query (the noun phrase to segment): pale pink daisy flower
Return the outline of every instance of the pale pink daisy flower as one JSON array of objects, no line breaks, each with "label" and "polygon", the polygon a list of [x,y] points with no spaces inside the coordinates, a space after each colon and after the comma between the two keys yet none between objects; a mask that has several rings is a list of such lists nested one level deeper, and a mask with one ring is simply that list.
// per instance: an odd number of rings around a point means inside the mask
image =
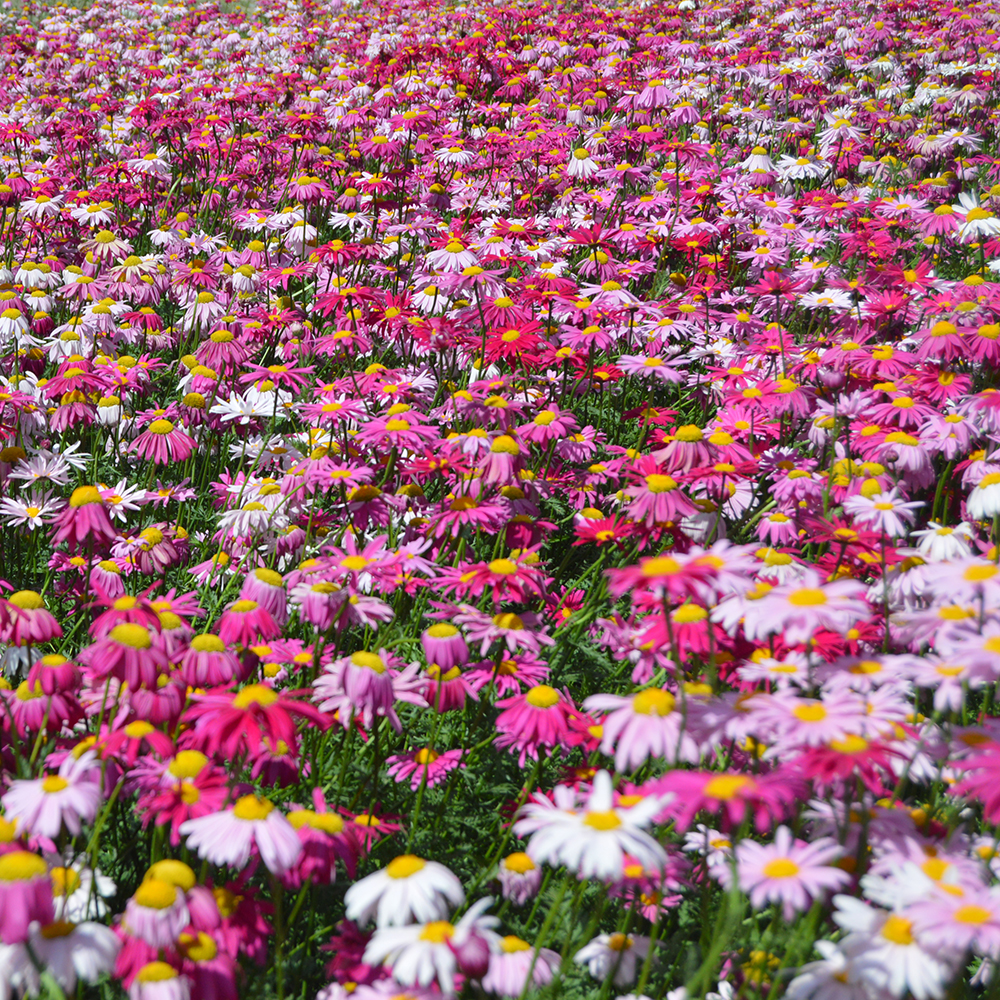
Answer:
[{"label": "pale pink daisy flower", "polygon": [[384,648],[378,654],[368,651],[358,651],[329,665],[313,684],[315,692],[313,699],[322,711],[336,712],[342,725],[348,725],[355,716],[359,716],[365,726],[370,728],[377,717],[387,717],[397,732],[402,731],[402,725],[395,711],[395,701],[403,701],[427,708],[427,702],[419,692],[424,682],[416,676],[420,666],[414,662],[399,670],[390,666],[393,660]]},{"label": "pale pink daisy flower", "polygon": [[598,935],[575,954],[574,961],[581,965],[585,965],[593,978],[603,981],[613,974],[613,985],[620,987],[631,985],[636,979],[638,960],[645,957],[650,947],[650,939],[644,936],[615,933]]},{"label": "pale pink daisy flower", "polygon": [[816,571],[803,569],[800,579],[775,588],[760,599],[746,604],[744,616],[744,633],[750,641],[765,639],[770,635],[782,633],[785,644],[792,646],[807,642],[818,629],[824,629],[843,635],[857,622],[869,616],[870,612],[864,598],[866,586],[858,580],[846,579],[826,583]]},{"label": "pale pink daisy flower", "polygon": [[522,906],[536,895],[542,882],[542,872],[540,866],[535,863],[527,853],[519,851],[507,856],[500,861],[497,874],[501,887],[503,898],[512,900],[516,906]]},{"label": "pale pink daisy flower", "polygon": [[[806,911],[814,900],[826,891],[842,888],[850,882],[850,875],[828,864],[843,855],[843,848],[831,838],[821,837],[810,843],[795,839],[787,827],[779,826],[773,843],[764,845],[745,839],[735,849],[737,883],[741,891],[748,894],[752,905],[758,909],[769,903],[781,903],[785,919],[790,921],[796,913]],[[715,873],[725,888],[731,888],[732,870],[721,865]]]},{"label": "pale pink daisy flower", "polygon": [[954,971],[942,956],[932,954],[922,947],[914,935],[912,922],[906,912],[893,912],[875,908],[863,901],[847,895],[838,895],[833,898],[837,909],[833,916],[834,921],[849,934],[840,942],[840,946],[853,963],[857,976],[877,990],[886,990],[899,999],[909,992],[918,1000],[930,1000],[941,997]]},{"label": "pale pink daisy flower", "polygon": [[30,780],[15,780],[1,799],[8,820],[17,820],[20,829],[32,835],[53,839],[58,837],[64,825],[72,835],[80,834],[82,822],[92,823],[102,799],[100,785],[92,780],[96,756],[92,750],[77,758],[70,754],[62,762],[58,774]]},{"label": "pale pink daisy flower", "polygon": [[190,917],[183,888],[163,879],[146,877],[126,906],[123,923],[129,934],[144,941],[153,948],[173,947],[181,932],[190,924]]},{"label": "pale pink daisy flower", "polygon": [[1000,886],[967,889],[951,886],[948,891],[938,891],[926,901],[916,903],[909,908],[906,915],[912,920],[914,933],[921,944],[937,953],[954,954],[970,950],[979,955],[1000,956]]},{"label": "pale pink daisy flower", "polygon": [[302,845],[294,829],[287,819],[269,800],[251,794],[238,799],[231,809],[222,812],[187,820],[180,827],[180,833],[187,837],[187,846],[212,863],[240,869],[246,865],[255,846],[266,867],[275,874],[282,875],[295,864],[302,850]]},{"label": "pale pink daisy flower", "polygon": [[766,734],[765,739],[792,747],[805,745],[812,746],[826,745],[833,741],[842,740],[849,734],[857,735],[863,732],[866,724],[866,708],[864,699],[846,688],[834,694],[829,692],[823,699],[800,698],[790,690],[779,691],[772,695],[756,694],[748,705],[753,721],[759,724],[758,731]]},{"label": "pale pink daisy flower", "polygon": [[904,537],[915,517],[915,510],[923,506],[923,501],[904,501],[898,497],[896,488],[886,492],[876,494],[869,498],[859,493],[844,500],[844,512],[852,516],[857,525],[862,525],[875,531],[880,531],[892,537]]},{"label": "pale pink daisy flower", "polygon": [[157,960],[146,964],[141,967],[129,987],[128,994],[130,1000],[191,1000],[191,982],[186,976],[179,974],[175,968],[166,962]]},{"label": "pale pink daisy flower", "polygon": [[695,764],[700,758],[700,750],[697,743],[685,730],[684,705],[678,705],[675,695],[666,689],[648,688],[629,696],[599,694],[589,697],[583,707],[587,712],[601,711],[609,713],[603,718],[603,733],[601,752],[608,755],[614,754],[616,769],[621,772],[634,770],[652,757],[672,763],[678,759]]},{"label": "pale pink daisy flower", "polygon": [[492,953],[488,971],[481,984],[484,990],[502,997],[517,998],[524,994],[530,974],[532,987],[537,988],[549,983],[560,962],[560,954],[545,948],[539,949],[536,958],[535,950],[531,944],[515,936],[509,935],[500,939],[497,951]]}]

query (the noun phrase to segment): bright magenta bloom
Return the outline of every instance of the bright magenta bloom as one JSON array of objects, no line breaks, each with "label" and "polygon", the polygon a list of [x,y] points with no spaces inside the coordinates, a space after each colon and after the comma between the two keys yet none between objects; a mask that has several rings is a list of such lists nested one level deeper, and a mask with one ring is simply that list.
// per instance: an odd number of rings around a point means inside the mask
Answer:
[{"label": "bright magenta bloom", "polygon": [[194,702],[184,715],[184,720],[194,725],[184,738],[187,745],[211,754],[221,749],[228,760],[243,754],[256,754],[266,737],[273,746],[282,740],[290,749],[298,746],[296,718],[304,719],[321,728],[327,725],[325,717],[313,706],[294,696],[303,692],[279,692],[261,684],[250,684],[236,693],[220,690],[194,696]]}]

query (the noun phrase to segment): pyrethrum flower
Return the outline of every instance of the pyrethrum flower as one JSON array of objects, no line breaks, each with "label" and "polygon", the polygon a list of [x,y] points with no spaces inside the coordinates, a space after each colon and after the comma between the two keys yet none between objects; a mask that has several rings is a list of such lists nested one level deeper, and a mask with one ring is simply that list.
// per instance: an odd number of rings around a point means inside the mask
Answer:
[{"label": "pyrethrum flower", "polygon": [[414,855],[405,854],[396,858],[385,868],[353,884],[345,895],[346,917],[363,925],[374,916],[378,928],[398,926],[412,922],[424,923],[441,919],[454,907],[464,902],[465,896],[461,883],[447,867],[436,862],[425,860]]},{"label": "pyrethrum flower", "polygon": [[601,724],[603,729],[601,751],[607,755],[614,754],[616,768],[621,772],[632,771],[652,757],[670,762],[680,759],[692,763],[699,761],[700,751],[696,742],[686,730],[687,722],[674,694],[662,688],[648,688],[630,696],[604,694],[594,695],[587,699],[583,706],[586,711],[608,711]]},{"label": "pyrethrum flower", "polygon": [[610,880],[620,878],[626,854],[643,864],[649,870],[660,870],[666,862],[666,854],[659,842],[643,829],[669,800],[669,796],[650,795],[631,807],[614,807],[611,777],[606,771],[597,771],[590,791],[581,807],[577,807],[575,792],[565,786],[557,786],[554,803],[537,794],[522,810],[513,830],[520,836],[530,835],[526,853],[537,863],[562,864],[583,878],[599,878]]},{"label": "pyrethrum flower", "polygon": [[575,954],[574,961],[585,966],[593,978],[603,981],[611,975],[613,984],[618,987],[630,986],[636,979],[638,960],[646,957],[650,944],[650,939],[644,936],[619,933],[613,934],[600,934]]},{"label": "pyrethrum flower", "polygon": [[32,922],[47,924],[54,920],[54,906],[51,881],[45,860],[32,852],[15,850],[0,856],[0,942],[7,945],[23,942],[29,939]]},{"label": "pyrethrum flower", "polygon": [[269,800],[253,795],[246,795],[237,800],[233,807],[222,812],[187,820],[180,827],[181,835],[187,837],[188,847],[214,864],[240,869],[246,865],[252,852],[256,850],[266,867],[275,874],[282,875],[295,864],[302,850],[302,844],[288,820]]},{"label": "pyrethrum flower", "polygon": [[531,944],[515,936],[509,935],[500,939],[497,950],[491,955],[488,972],[482,981],[483,989],[496,995],[514,1000],[523,994],[530,978],[531,986],[537,988],[549,983],[560,962],[559,954],[547,948],[539,948],[536,958],[535,950]]},{"label": "pyrethrum flower", "polygon": [[436,982],[445,994],[453,993],[455,976],[459,966],[459,957],[472,937],[487,941],[493,937],[492,928],[498,922],[496,918],[481,915],[493,900],[488,897],[475,902],[456,925],[443,919],[403,926],[387,926],[376,931],[364,954],[364,961],[372,963],[383,962],[391,968],[393,978],[402,984],[426,987]]},{"label": "pyrethrum flower", "polygon": [[[843,854],[843,848],[830,838],[814,838],[811,843],[795,839],[787,827],[781,826],[776,830],[774,842],[765,846],[746,839],[736,846],[736,876],[740,890],[747,893],[753,906],[758,909],[770,902],[781,903],[785,920],[791,920],[796,912],[806,911],[814,898],[822,896],[825,891],[841,888],[850,882],[850,876],[844,871],[829,864]],[[733,880],[729,866],[720,866],[714,872],[727,889]]]},{"label": "pyrethrum flower", "polygon": [[31,834],[52,839],[57,838],[64,825],[71,834],[79,834],[83,822],[92,823],[102,800],[100,785],[93,780],[96,755],[89,751],[77,758],[69,754],[60,766],[59,773],[38,779],[15,780],[1,800],[8,819],[16,819],[22,829]]}]

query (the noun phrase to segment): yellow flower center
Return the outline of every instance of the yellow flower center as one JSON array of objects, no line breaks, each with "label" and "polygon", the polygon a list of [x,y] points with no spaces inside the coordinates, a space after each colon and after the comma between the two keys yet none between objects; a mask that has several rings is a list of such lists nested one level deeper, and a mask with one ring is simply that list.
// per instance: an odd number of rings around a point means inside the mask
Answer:
[{"label": "yellow flower center", "polygon": [[650,688],[640,692],[633,697],[632,702],[633,711],[638,714],[664,717],[674,711],[676,701],[674,696],[669,692],[659,688]]},{"label": "yellow flower center", "polygon": [[37,855],[26,851],[14,851],[0,856],[0,882],[26,881],[45,875],[47,868],[45,861]]},{"label": "yellow flower center", "polygon": [[673,491],[678,488],[678,485],[672,477],[662,474],[651,474],[644,477],[648,491],[656,494]]},{"label": "yellow flower center", "polygon": [[796,863],[787,858],[779,858],[773,860],[763,867],[763,874],[769,878],[788,878],[797,875],[800,869]]},{"label": "yellow flower center", "polygon": [[787,599],[790,604],[797,607],[808,607],[825,605],[828,601],[825,593],[822,589],[816,588],[803,588],[791,593]]},{"label": "yellow flower center", "polygon": [[738,792],[752,783],[750,778],[740,775],[721,775],[710,780],[703,789],[703,796],[724,801],[734,798]]},{"label": "yellow flower center", "polygon": [[536,865],[530,857],[524,852],[515,852],[504,859],[503,864],[505,868],[518,874],[525,874],[536,869]]},{"label": "yellow flower center", "polygon": [[177,898],[177,887],[170,882],[157,878],[152,878],[144,881],[137,890],[133,898],[138,905],[149,909],[163,910],[173,906]]},{"label": "yellow flower center", "polygon": [[379,674],[383,674],[386,670],[386,666],[379,655],[365,651],[360,651],[352,654],[351,659],[352,664],[358,667],[370,669]]},{"label": "yellow flower center", "polygon": [[915,939],[912,933],[912,922],[893,913],[886,920],[881,929],[881,935],[892,943],[906,946],[913,944]]},{"label": "yellow flower center", "polygon": [[169,773],[174,777],[180,779],[190,779],[198,776],[208,764],[208,757],[199,751],[189,750],[183,750],[178,753],[168,767]]},{"label": "yellow flower center", "polygon": [[976,905],[967,905],[957,909],[952,916],[954,920],[962,924],[977,925],[985,923],[992,919],[993,915],[991,911],[983,907]]},{"label": "yellow flower center", "polygon": [[443,944],[451,937],[454,931],[453,925],[447,921],[434,921],[425,925],[420,935],[420,939],[435,944]]},{"label": "yellow flower center", "polygon": [[264,820],[274,809],[273,803],[266,799],[250,794],[238,799],[233,810],[233,814],[236,818],[247,821],[257,821]]},{"label": "yellow flower center", "polygon": [[602,811],[587,812],[583,819],[583,824],[598,831],[608,831],[616,829],[622,825],[621,820],[614,810]]},{"label": "yellow flower center", "polygon": [[559,700],[559,693],[549,685],[539,684],[529,690],[526,696],[527,703],[538,708],[550,708],[556,704]]},{"label": "yellow flower center", "polygon": [[177,978],[177,974],[174,968],[165,962],[160,961],[156,961],[144,965],[139,971],[135,979],[141,983],[164,982]]},{"label": "yellow flower center", "polygon": [[163,881],[181,889],[187,893],[196,883],[196,877],[194,872],[186,863],[172,859],[165,859],[155,863],[148,869],[144,881],[152,879]]},{"label": "yellow flower center", "polygon": [[245,710],[255,705],[265,708],[275,703],[279,697],[277,693],[270,688],[260,684],[252,684],[245,687],[238,692],[233,701],[233,706],[241,710]]},{"label": "yellow flower center", "polygon": [[403,879],[411,877],[426,867],[426,862],[420,857],[409,854],[405,854],[392,860],[386,868],[386,874],[392,879]]}]

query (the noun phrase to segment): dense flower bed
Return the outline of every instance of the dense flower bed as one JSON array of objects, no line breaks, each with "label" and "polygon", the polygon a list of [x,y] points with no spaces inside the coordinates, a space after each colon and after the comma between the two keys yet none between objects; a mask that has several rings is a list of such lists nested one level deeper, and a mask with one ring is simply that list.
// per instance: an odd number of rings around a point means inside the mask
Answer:
[{"label": "dense flower bed", "polygon": [[129,995],[133,1000],[534,998],[635,996],[727,1000],[935,1000],[1000,991],[1000,391],[1000,147],[997,126],[1000,15],[989,4],[766,2],[369,2],[198,4],[102,0],[82,8],[4,4],[0,24],[0,755],[0,998]]}]

